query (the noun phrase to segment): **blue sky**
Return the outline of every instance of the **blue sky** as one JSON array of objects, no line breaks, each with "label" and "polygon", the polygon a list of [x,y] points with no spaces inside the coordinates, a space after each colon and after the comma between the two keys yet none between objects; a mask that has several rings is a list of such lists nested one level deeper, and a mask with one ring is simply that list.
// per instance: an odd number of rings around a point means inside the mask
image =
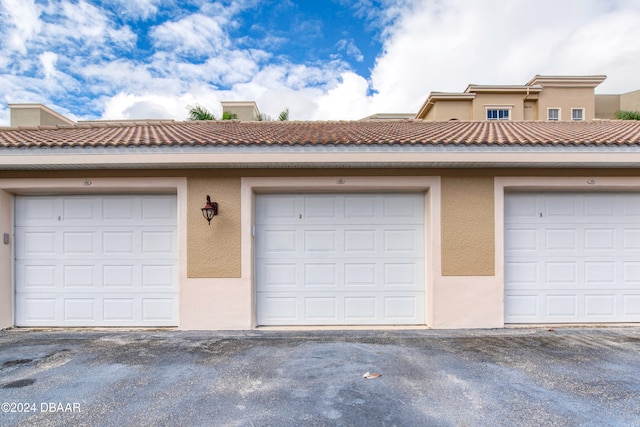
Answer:
[{"label": "blue sky", "polygon": [[307,120],[358,119],[377,112],[415,112],[430,91],[463,91],[468,84],[523,84],[536,74],[606,74],[608,78],[596,91],[600,93],[623,93],[640,88],[640,17],[640,2],[636,0],[394,0],[241,0],[227,1],[191,0],[0,0],[0,125],[9,124],[8,103],[42,103],[75,120],[165,118],[186,119],[188,105],[201,104],[219,115],[222,100],[256,100],[261,111],[272,116],[289,107],[292,119]]}]

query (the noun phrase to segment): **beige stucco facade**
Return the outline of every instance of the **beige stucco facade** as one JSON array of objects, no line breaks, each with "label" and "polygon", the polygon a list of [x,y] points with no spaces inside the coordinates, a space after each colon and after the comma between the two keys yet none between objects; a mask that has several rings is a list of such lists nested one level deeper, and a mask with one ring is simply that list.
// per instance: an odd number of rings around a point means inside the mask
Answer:
[{"label": "beige stucco facade", "polygon": [[549,109],[555,109],[553,117],[559,121],[575,121],[572,110],[582,110],[581,121],[588,121],[598,118],[613,118],[613,113],[618,110],[614,105],[621,105],[624,97],[627,105],[631,106],[637,99],[633,94],[617,95],[616,99],[600,97],[597,104],[594,89],[604,80],[606,76],[536,76],[525,85],[484,86],[480,85],[469,85],[464,93],[445,93],[435,92],[431,93],[415,117],[417,119],[441,121],[456,120],[487,120],[487,109],[509,110],[509,117],[502,120],[520,121],[525,120],[549,120]]},{"label": "beige stucco facade", "polygon": [[[256,311],[253,226],[256,194],[267,193],[419,192],[425,194],[426,280],[426,326],[435,328],[504,327],[504,196],[507,191],[519,190],[640,191],[640,173],[635,169],[609,169],[596,171],[580,169],[501,169],[253,169],[146,171],[131,172],[117,171],[0,172],[0,234],[12,234],[13,212],[12,196],[20,194],[58,194],[170,193],[177,194],[179,250],[179,329],[250,329],[256,327]],[[13,326],[12,236],[11,243],[0,245],[0,327]],[[220,204],[219,215],[208,225],[200,212],[207,194]]]},{"label": "beige stucco facade", "polygon": [[595,119],[595,98],[593,88],[571,87],[548,87],[541,91],[538,103],[538,114],[544,121],[548,116],[547,111],[551,108],[559,109],[560,116],[558,121],[572,121],[572,109],[583,109],[584,113],[583,120],[589,121]]}]

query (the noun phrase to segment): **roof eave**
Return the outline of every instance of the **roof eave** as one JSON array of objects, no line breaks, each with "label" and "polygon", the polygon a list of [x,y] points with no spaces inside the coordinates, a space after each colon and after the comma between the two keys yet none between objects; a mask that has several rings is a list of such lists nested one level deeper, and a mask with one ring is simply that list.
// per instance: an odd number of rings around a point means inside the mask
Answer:
[{"label": "roof eave", "polygon": [[0,156],[0,170],[78,170],[117,169],[164,169],[223,168],[266,168],[375,167],[379,168],[452,167],[494,168],[521,167],[539,168],[550,167],[599,168],[619,168],[640,167],[640,152],[577,152],[569,150],[558,152],[510,152],[506,150],[499,152],[471,152],[467,151],[425,152],[377,152],[285,153],[228,153],[206,154],[201,153],[151,154],[116,154],[82,155],[78,154],[38,155],[22,155]]}]

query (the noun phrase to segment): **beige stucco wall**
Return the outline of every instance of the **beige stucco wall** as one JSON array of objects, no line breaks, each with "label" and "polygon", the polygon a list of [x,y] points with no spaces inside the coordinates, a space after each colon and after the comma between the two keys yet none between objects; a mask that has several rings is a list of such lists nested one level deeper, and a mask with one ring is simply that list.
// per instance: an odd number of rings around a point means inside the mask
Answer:
[{"label": "beige stucco wall", "polygon": [[538,113],[537,104],[537,100],[526,100],[528,101],[524,101],[524,120],[539,120]]},{"label": "beige stucco wall", "polygon": [[560,121],[571,121],[571,110],[574,108],[584,108],[584,120],[588,121],[595,119],[595,97],[593,88],[571,88],[549,87],[544,87],[540,94],[538,105],[538,112],[540,120],[546,120],[548,116],[547,111],[548,108],[560,108],[561,112]]},{"label": "beige stucco wall", "polygon": [[70,121],[66,121],[60,116],[53,114],[37,105],[30,107],[14,107],[10,108],[10,124],[12,127],[25,126],[23,127],[45,126],[66,125],[70,124]]},{"label": "beige stucco wall", "polygon": [[489,276],[494,274],[495,257],[494,240],[494,233],[493,178],[487,177],[462,176],[442,178],[442,276]]},{"label": "beige stucco wall", "polygon": [[[188,194],[187,211],[187,267],[188,277],[197,278],[235,278],[240,277],[241,266],[240,257],[240,233],[241,229],[240,214],[240,178],[210,177],[204,177],[192,177],[188,179],[187,190]],[[207,194],[219,205],[219,213],[208,225],[201,212],[201,208],[205,205]]]},{"label": "beige stucco wall", "polygon": [[13,305],[13,291],[11,271],[11,245],[4,244],[3,239],[4,233],[13,234],[11,228],[12,223],[11,218],[12,209],[11,206],[11,197],[10,193],[0,190],[0,329],[12,326],[13,322],[12,303]]},{"label": "beige stucco wall", "polygon": [[595,117],[601,119],[615,119],[615,112],[620,110],[620,95],[595,95]]},{"label": "beige stucco wall", "polygon": [[636,90],[625,94],[620,95],[620,110],[629,111],[640,111],[640,90]]},{"label": "beige stucco wall", "polygon": [[427,116],[427,120],[446,121],[454,119],[461,120],[473,120],[472,109],[472,104],[471,100],[458,100],[454,101],[444,100],[439,100],[432,108]]}]

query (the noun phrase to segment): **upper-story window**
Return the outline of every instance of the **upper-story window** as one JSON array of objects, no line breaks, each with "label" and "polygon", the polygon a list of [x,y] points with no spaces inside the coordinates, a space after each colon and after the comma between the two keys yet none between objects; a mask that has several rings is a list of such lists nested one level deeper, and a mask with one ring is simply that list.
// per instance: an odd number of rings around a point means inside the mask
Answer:
[{"label": "upper-story window", "polygon": [[558,108],[548,108],[547,113],[547,120],[550,121],[559,121],[560,119],[560,109]]},{"label": "upper-story window", "polygon": [[582,108],[573,108],[572,111],[572,120],[575,121],[583,121],[584,119],[584,109]]},{"label": "upper-story window", "polygon": [[486,110],[486,114],[487,120],[510,120],[510,109],[508,108],[487,108]]}]

